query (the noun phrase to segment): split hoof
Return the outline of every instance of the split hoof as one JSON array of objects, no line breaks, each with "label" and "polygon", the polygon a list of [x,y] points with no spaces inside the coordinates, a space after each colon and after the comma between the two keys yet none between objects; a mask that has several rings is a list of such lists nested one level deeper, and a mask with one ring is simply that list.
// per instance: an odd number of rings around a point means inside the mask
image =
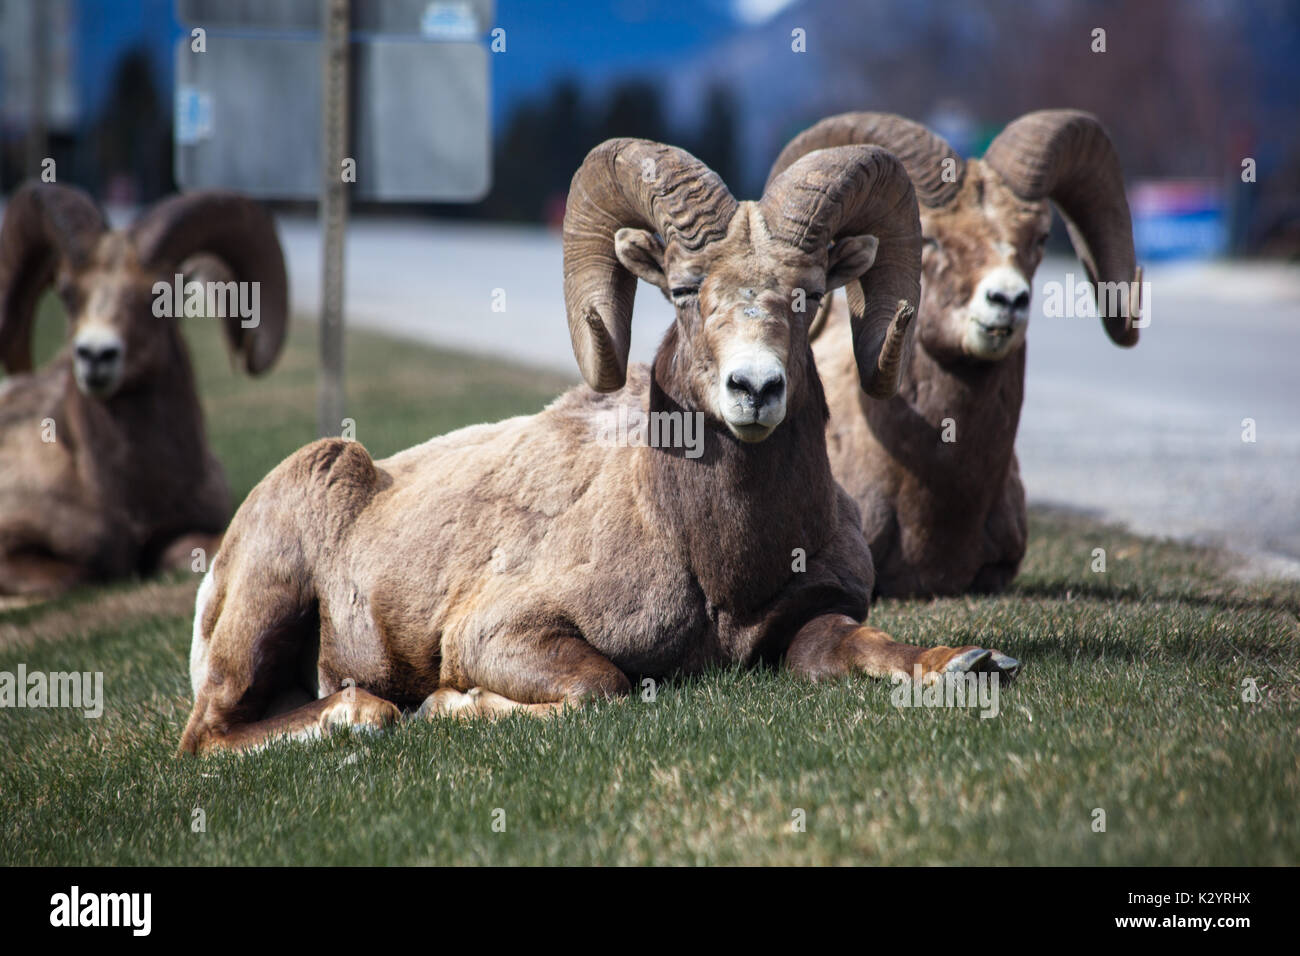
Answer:
[{"label": "split hoof", "polygon": [[1020,661],[1000,651],[978,647],[970,647],[954,651],[952,657],[932,673],[958,674],[969,673],[995,673],[1009,682],[1017,677],[1023,667]]}]

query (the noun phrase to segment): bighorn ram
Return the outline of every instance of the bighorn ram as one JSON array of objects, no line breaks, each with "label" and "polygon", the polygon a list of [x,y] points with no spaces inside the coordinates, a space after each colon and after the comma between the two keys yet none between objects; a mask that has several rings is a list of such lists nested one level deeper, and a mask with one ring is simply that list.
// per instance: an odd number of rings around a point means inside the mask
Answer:
[{"label": "bighorn ram", "polygon": [[[844,282],[854,288],[853,351],[865,390],[879,397],[893,392],[919,286],[920,234],[913,190],[899,161],[875,146],[823,151],[794,165],[755,202],[736,202],[716,174],[679,148],[620,138],[594,148],[573,178],[564,225],[565,296],[573,349],[586,382],[535,415],[460,430],[375,463],[355,441],[323,440],[299,450],[269,474],[240,507],[197,596],[191,663],[194,706],[180,744],[183,752],[256,747],[274,735],[312,735],[335,723],[385,724],[421,702],[424,714],[546,713],[596,697],[628,694],[631,678],[695,671],[713,662],[779,661],[808,678],[982,669],[1014,672],[1016,661],[982,648],[913,648],[865,624],[873,569],[855,505],[833,481],[825,448],[826,405],[807,337],[807,317],[791,306],[797,289],[814,295]],[[677,317],[650,368],[626,365],[636,278],[665,290]],[[702,422],[705,440],[699,454],[634,439],[626,447],[593,438],[627,411]]]},{"label": "bighorn ram", "polygon": [[1013,122],[992,142],[983,160],[963,161],[942,139],[916,123],[888,114],[852,113],[826,118],[795,138],[776,159],[769,182],[812,150],[856,144],[882,145],[903,161],[917,189],[924,237],[922,294],[915,343],[896,396],[884,403],[864,400],[843,354],[849,336],[847,308],[825,301],[814,322],[814,351],[831,410],[827,439],[834,475],[859,505],[876,569],[876,593],[888,595],[936,595],[1001,590],[1015,577],[1025,551],[1027,515],[1014,444],[1022,404],[1031,282],[1049,232],[1051,200],[1065,219],[1071,240],[1098,294],[1097,308],[1107,332],[1117,345],[1132,346],[1138,339],[1140,269],[1136,269],[1130,217],[1119,161],[1106,132],[1093,116],[1078,111],[1056,110],[1030,113]]},{"label": "bighorn ram", "polygon": [[[8,374],[0,391],[0,594],[49,594],[74,585],[189,562],[193,546],[213,551],[233,507],[222,470],[208,449],[190,361],[175,318],[156,315],[155,283],[172,284],[194,261],[243,283],[257,283],[259,308],[251,320],[232,314],[223,323],[231,350],[249,373],[263,373],[277,358],[286,330],[287,286],[283,257],[270,216],[252,201],[224,192],[198,192],[166,199],[150,209],[126,231],[111,231],[96,204],[80,189],[32,183],[13,194],[0,229],[0,358]],[[49,364],[32,373],[31,330],[38,299],[52,283],[67,310],[71,342]]]}]

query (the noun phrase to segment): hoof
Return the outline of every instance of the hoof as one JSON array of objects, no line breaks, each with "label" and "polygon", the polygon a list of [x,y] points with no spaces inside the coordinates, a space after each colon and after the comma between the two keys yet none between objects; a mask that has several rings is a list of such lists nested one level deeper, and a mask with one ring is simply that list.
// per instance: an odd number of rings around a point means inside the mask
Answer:
[{"label": "hoof", "polygon": [[999,651],[992,651],[992,663],[997,671],[1009,680],[1011,680],[1018,676],[1022,667],[1021,663],[1016,659]]},{"label": "hoof", "polygon": [[997,650],[974,647],[969,647],[955,652],[954,656],[937,669],[939,673],[995,673],[1008,682],[1017,677],[1023,665],[1016,659]]},{"label": "hoof", "polygon": [[947,663],[943,669],[945,673],[961,673],[985,671],[990,669],[988,666],[993,652],[979,648],[974,648],[959,654]]}]

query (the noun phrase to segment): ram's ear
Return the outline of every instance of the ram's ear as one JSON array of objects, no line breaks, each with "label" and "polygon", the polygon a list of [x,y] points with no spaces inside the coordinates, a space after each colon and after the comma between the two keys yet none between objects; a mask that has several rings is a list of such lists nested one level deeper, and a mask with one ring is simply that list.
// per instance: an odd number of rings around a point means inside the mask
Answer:
[{"label": "ram's ear", "polygon": [[208,283],[222,283],[237,281],[237,277],[229,265],[217,256],[207,253],[199,253],[188,258],[178,267],[187,285],[191,282]]},{"label": "ram's ear", "polygon": [[659,239],[647,230],[626,227],[618,230],[614,238],[615,253],[619,261],[626,269],[639,278],[663,290],[665,294],[669,294],[668,283],[664,270],[664,249]]},{"label": "ram's ear", "polygon": [[876,236],[867,234],[841,238],[833,244],[829,252],[826,279],[826,288],[828,292],[860,278],[870,270],[875,261],[879,243]]}]

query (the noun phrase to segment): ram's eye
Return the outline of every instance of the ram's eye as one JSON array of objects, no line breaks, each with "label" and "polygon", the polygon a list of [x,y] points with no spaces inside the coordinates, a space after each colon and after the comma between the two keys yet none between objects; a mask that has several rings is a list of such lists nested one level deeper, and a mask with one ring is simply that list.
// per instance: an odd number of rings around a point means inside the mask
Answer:
[{"label": "ram's eye", "polygon": [[670,294],[673,299],[687,298],[696,295],[700,289],[698,285],[680,286],[672,288]]},{"label": "ram's eye", "polygon": [[66,307],[70,308],[75,305],[78,297],[78,287],[74,282],[67,280],[60,280],[55,283],[54,289],[57,295],[62,301]]}]

